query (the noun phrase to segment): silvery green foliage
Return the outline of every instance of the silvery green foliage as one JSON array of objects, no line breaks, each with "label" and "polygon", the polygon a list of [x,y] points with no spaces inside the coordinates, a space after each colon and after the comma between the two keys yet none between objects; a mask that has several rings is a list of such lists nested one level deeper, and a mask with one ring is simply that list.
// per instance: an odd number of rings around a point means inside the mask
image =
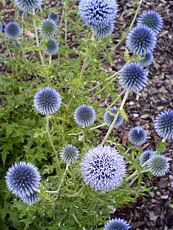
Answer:
[{"label": "silvery green foliage", "polygon": [[20,197],[23,202],[29,205],[32,205],[38,203],[40,201],[40,197],[38,193],[39,192],[33,192],[35,193],[28,195],[24,195],[23,197],[23,195]]},{"label": "silvery green foliage", "polygon": [[93,107],[88,105],[82,105],[78,107],[77,108],[74,113],[74,119],[77,124],[83,127],[86,127],[91,125],[95,122],[96,118],[96,116],[95,111]]},{"label": "silvery green foliage", "polygon": [[85,183],[90,186],[93,190],[98,191],[104,192],[112,190],[117,188],[122,184],[124,176],[125,176],[126,168],[125,162],[123,158],[118,152],[115,148],[108,146],[104,146],[100,145],[88,151],[84,156],[82,160],[81,166],[81,170],[83,178]]},{"label": "silvery green foliage", "polygon": [[143,59],[138,61],[139,64],[144,67],[148,66],[153,62],[154,58],[153,53],[152,52],[148,52],[143,58]]},{"label": "silvery green foliage", "polygon": [[163,25],[163,21],[161,15],[156,12],[152,10],[149,10],[149,11],[142,14],[138,19],[138,25],[143,25],[147,26],[155,32],[158,33],[161,29]]},{"label": "silvery green foliage", "polygon": [[118,8],[117,4],[115,0],[81,0],[79,4],[79,13],[81,18],[83,22],[87,25],[93,30],[94,30],[97,36],[100,37],[105,37],[111,34],[113,30],[113,24],[115,17],[117,13]]},{"label": "silvery green foliage", "polygon": [[20,163],[16,163],[9,168],[6,175],[6,184],[8,189],[14,194],[21,197],[29,196],[37,192],[40,184],[40,178],[41,180],[40,174],[38,170],[33,164],[24,162],[18,162]]},{"label": "silvery green foliage", "polygon": [[139,56],[143,56],[150,52],[153,52],[154,49],[156,44],[156,34],[153,30],[146,26],[140,25],[139,25],[130,30],[130,31],[127,36],[126,43],[126,45],[130,51],[138,55]]},{"label": "silvery green foliage", "polygon": [[[116,114],[118,111],[119,110],[115,107],[113,107],[111,108],[104,113],[104,122],[109,126],[111,125],[114,119]],[[124,120],[120,114],[119,114],[114,126],[114,128],[117,127],[121,126]]]},{"label": "silvery green foliage", "polygon": [[144,144],[146,142],[146,138],[147,138],[145,130],[141,127],[136,126],[136,127],[131,128],[128,134],[128,138],[130,143],[136,146],[140,146]]},{"label": "silvery green foliage", "polygon": [[165,140],[168,139],[173,139],[173,110],[166,110],[168,111],[164,111],[157,115],[157,116],[154,121],[154,126],[157,133],[157,134]]},{"label": "silvery green foliage", "polygon": [[34,106],[38,112],[44,115],[49,115],[54,113],[58,111],[61,105],[61,101],[62,102],[60,94],[53,88],[47,87],[45,87],[37,92],[34,97]]},{"label": "silvery green foliage", "polygon": [[146,71],[143,68],[140,64],[132,62],[125,64],[125,66],[120,70],[119,81],[119,82],[126,90],[137,93],[141,90],[143,89],[143,88],[147,83],[148,79]]},{"label": "silvery green foliage", "polygon": [[5,27],[5,35],[10,39],[15,39],[19,38],[22,32],[22,30],[19,24],[15,22],[9,22]]},{"label": "silvery green foliage", "polygon": [[16,5],[20,10],[25,12],[28,11],[34,11],[41,6],[42,2],[42,0],[14,0],[14,1]]},{"label": "silvery green foliage", "polygon": [[110,220],[104,225],[104,226],[103,230],[130,230],[131,228],[131,227],[127,222],[126,220],[119,218],[114,218]]},{"label": "silvery green foliage", "polygon": [[56,39],[52,38],[53,39],[49,39],[47,42],[46,46],[45,53],[52,56],[52,55],[56,55],[58,51],[59,46],[58,48],[58,41],[57,43]]},{"label": "silvery green foliage", "polygon": [[74,161],[78,159],[79,155],[79,151],[77,147],[69,144],[64,147],[63,148],[60,153],[60,158],[61,156],[62,161],[68,165],[71,165]]},{"label": "silvery green foliage", "polygon": [[154,154],[150,159],[147,164],[147,166],[150,170],[153,175],[158,177],[166,175],[167,172],[169,171],[170,165],[168,161],[168,157],[167,159],[165,156]]},{"label": "silvery green foliage", "polygon": [[58,29],[57,30],[57,26],[54,20],[47,18],[49,19],[44,19],[41,24],[40,29],[41,35],[42,33],[43,38],[50,38],[54,37],[57,33]]},{"label": "silvery green foliage", "polygon": [[146,163],[155,153],[153,150],[148,149],[148,150],[143,151],[140,156],[139,159],[140,164],[142,165]]}]

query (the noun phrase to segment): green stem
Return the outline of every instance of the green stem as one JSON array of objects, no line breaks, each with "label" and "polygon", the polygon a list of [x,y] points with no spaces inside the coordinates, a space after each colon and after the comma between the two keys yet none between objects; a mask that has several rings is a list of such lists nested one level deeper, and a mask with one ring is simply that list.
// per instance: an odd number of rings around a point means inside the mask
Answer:
[{"label": "green stem", "polygon": [[49,55],[49,65],[51,65],[52,61],[52,57],[53,56]]},{"label": "green stem", "polygon": [[[38,48],[40,46],[39,41],[37,27],[35,18],[33,20],[33,24],[35,32],[36,44]],[[44,64],[43,55],[42,57],[42,53],[43,52],[39,51],[39,54],[42,65]],[[35,13],[33,13],[34,17],[35,17]]]},{"label": "green stem", "polygon": [[[111,132],[114,127],[119,115],[119,111],[117,111],[117,112],[112,123],[109,128],[101,144],[104,145]],[[122,101],[121,105],[120,106],[120,110],[122,110],[128,97],[129,93],[129,91],[127,90]]]},{"label": "green stem", "polygon": [[103,124],[93,127],[89,129],[91,131],[105,126],[106,124],[107,123],[103,123]]},{"label": "green stem", "polygon": [[66,196],[70,198],[74,197],[78,197],[84,190],[86,186],[87,185],[83,185],[79,190],[79,191],[73,194],[66,194]]},{"label": "green stem", "polygon": [[50,118],[47,114],[46,119],[46,130],[48,137],[48,139],[54,153],[55,159],[56,159],[56,163],[58,168],[57,169],[57,173],[60,172],[61,169],[58,157],[57,156],[57,152],[54,145],[50,134],[49,125],[49,118]]},{"label": "green stem", "polygon": [[123,90],[116,98],[107,108],[106,110],[108,110],[112,107],[114,106],[114,105],[123,94],[124,94],[125,90]]}]

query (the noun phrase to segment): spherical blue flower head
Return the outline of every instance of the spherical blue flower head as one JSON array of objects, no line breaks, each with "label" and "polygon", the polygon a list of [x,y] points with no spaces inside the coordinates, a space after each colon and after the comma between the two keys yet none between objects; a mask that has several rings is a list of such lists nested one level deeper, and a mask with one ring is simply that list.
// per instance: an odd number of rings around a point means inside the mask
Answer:
[{"label": "spherical blue flower head", "polygon": [[40,201],[40,197],[38,193],[37,192],[33,192],[35,193],[29,195],[25,195],[20,197],[23,202],[29,205],[32,205],[38,203]]},{"label": "spherical blue flower head", "polygon": [[142,152],[139,158],[139,161],[141,165],[142,165],[148,161],[155,153],[153,150],[146,150]]},{"label": "spherical blue flower head", "polygon": [[[114,119],[116,114],[118,111],[119,110],[115,107],[110,108],[108,111],[107,110],[104,114],[104,122],[109,126],[111,125]],[[116,122],[115,123],[114,128],[117,127],[119,127],[121,124],[122,126],[122,124],[124,120],[120,114],[119,114]]]},{"label": "spherical blue flower head", "polygon": [[104,227],[103,230],[127,230],[131,229],[130,225],[128,224],[126,220],[118,218],[114,218],[116,219],[112,219],[107,222]]},{"label": "spherical blue flower head", "polygon": [[83,178],[85,183],[90,186],[93,190],[98,191],[104,192],[112,190],[118,187],[122,184],[124,176],[126,171],[125,166],[126,168],[125,162],[123,158],[118,152],[116,149],[109,146],[104,146],[100,145],[88,151],[84,157],[81,164],[81,169]]},{"label": "spherical blue flower head", "polygon": [[154,126],[156,131],[159,136],[166,140],[167,139],[173,139],[173,110],[169,110],[167,111],[162,112],[155,118],[154,122]]},{"label": "spherical blue flower head", "polygon": [[81,0],[79,4],[79,13],[83,22],[87,25],[91,27],[91,28],[99,26],[102,24],[104,24],[105,26],[106,23],[113,22],[117,13],[117,4],[115,0]]},{"label": "spherical blue flower head", "polygon": [[112,33],[114,29],[114,24],[111,20],[111,22],[104,24],[100,24],[100,25],[93,28],[97,37],[102,38],[104,38],[112,34]]},{"label": "spherical blue flower head", "polygon": [[152,31],[149,27],[141,25],[139,25],[137,26],[131,30],[130,31],[127,36],[126,42],[126,46],[128,47],[130,51],[138,55],[139,56],[143,56],[147,54],[148,52],[152,52],[155,47],[156,43],[156,33]]},{"label": "spherical blue flower head", "polygon": [[58,51],[59,46],[58,48],[58,41],[57,43],[56,39],[49,39],[46,46],[45,53],[52,56],[52,55],[56,55]]},{"label": "spherical blue flower head", "polygon": [[153,62],[154,58],[153,53],[152,52],[148,52],[143,58],[143,59],[138,61],[139,64],[144,67],[148,66]]},{"label": "spherical blue flower head", "polygon": [[26,12],[30,11],[33,11],[41,6],[42,0],[14,0],[14,1],[16,5],[20,10],[25,12],[28,11]]},{"label": "spherical blue flower head", "polygon": [[128,63],[121,69],[119,77],[119,81],[122,86],[127,90],[137,93],[138,92],[146,85],[148,79],[146,71],[145,71],[141,65],[137,63],[131,62],[132,63]]},{"label": "spherical blue flower head", "polygon": [[153,157],[151,157],[147,164],[147,166],[150,170],[153,175],[158,177],[160,176],[164,176],[169,170],[170,165],[169,164],[168,160],[165,156],[154,154]]},{"label": "spherical blue flower head", "polygon": [[146,134],[145,130],[141,127],[136,126],[136,127],[131,128],[128,134],[128,138],[130,143],[136,146],[140,146],[144,144],[146,141]]},{"label": "spherical blue flower head", "polygon": [[56,36],[57,31],[57,27],[55,21],[48,18],[48,19],[43,20],[41,24],[40,30],[43,37],[46,38],[50,38],[54,36],[55,34]]},{"label": "spherical blue flower head", "polygon": [[65,163],[68,165],[71,165],[74,161],[78,159],[79,155],[79,151],[78,148],[72,145],[69,144],[65,146],[60,153],[60,156],[61,158],[64,162]]},{"label": "spherical blue flower head", "polygon": [[155,32],[158,33],[161,29],[163,25],[163,21],[161,16],[157,12],[150,10],[152,11],[149,11],[145,13],[144,13],[139,17],[138,21],[138,25],[143,25],[147,26]]},{"label": "spherical blue flower head", "polygon": [[12,193],[21,197],[28,195],[29,196],[37,191],[40,184],[40,174],[38,170],[33,164],[24,162],[18,162],[20,163],[16,163],[9,168],[6,175],[6,184],[8,188]]},{"label": "spherical blue flower head", "polygon": [[42,114],[45,115],[53,114],[54,113],[58,111],[61,105],[61,97],[59,93],[54,89],[49,87],[46,87],[40,90],[35,94],[34,101],[34,105],[37,111]]},{"label": "spherical blue flower head", "polygon": [[53,12],[51,12],[50,14],[49,12],[48,18],[52,20],[56,23],[58,23],[59,19],[59,15]]},{"label": "spherical blue flower head", "polygon": [[19,38],[22,32],[22,30],[18,23],[14,22],[9,22],[5,27],[5,32],[6,36],[10,39],[15,39]]},{"label": "spherical blue flower head", "polygon": [[86,105],[82,105],[80,106],[75,110],[74,115],[74,119],[77,124],[83,127],[86,127],[91,125],[95,122],[96,118],[96,116],[95,111],[92,106]]}]

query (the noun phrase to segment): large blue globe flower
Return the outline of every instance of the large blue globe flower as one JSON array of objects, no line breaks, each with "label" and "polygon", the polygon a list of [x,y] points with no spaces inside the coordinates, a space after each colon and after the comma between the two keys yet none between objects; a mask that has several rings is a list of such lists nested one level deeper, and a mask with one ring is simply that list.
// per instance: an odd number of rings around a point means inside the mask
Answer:
[{"label": "large blue globe flower", "polygon": [[56,55],[58,51],[59,46],[58,48],[58,41],[57,43],[56,39],[52,38],[53,39],[49,39],[47,42],[46,46],[45,53],[52,56],[52,55]]},{"label": "large blue globe flower", "polygon": [[167,110],[169,111],[164,111],[159,114],[155,119],[154,122],[154,126],[156,131],[159,136],[166,140],[167,139],[173,139],[173,110]]},{"label": "large blue globe flower", "polygon": [[137,26],[131,30],[130,31],[127,36],[126,43],[126,44],[130,51],[140,56],[144,56],[145,55],[149,52],[152,52],[155,47],[156,43],[156,35],[153,31],[153,30],[146,26],[140,25]]},{"label": "large blue globe flower", "polygon": [[128,138],[130,143],[137,146],[140,146],[146,142],[146,138],[147,138],[145,130],[141,127],[137,126],[132,128],[131,128],[128,134]]},{"label": "large blue globe flower", "polygon": [[96,116],[95,111],[93,107],[88,105],[82,105],[78,107],[77,108],[74,113],[74,119],[77,124],[83,127],[86,127],[91,125],[95,122],[96,118]]},{"label": "large blue globe flower", "polygon": [[137,63],[131,62],[132,63],[127,63],[120,71],[119,80],[120,84],[127,90],[129,91],[136,92],[136,93],[140,91],[146,84],[148,79],[147,77],[147,73],[146,72],[141,65]]},{"label": "large blue globe flower", "polygon": [[15,39],[19,38],[22,32],[22,30],[19,24],[15,22],[9,22],[5,27],[5,35],[10,39]]},{"label": "large blue globe flower", "polygon": [[98,191],[104,192],[112,190],[118,187],[122,184],[124,176],[126,171],[125,166],[126,168],[125,162],[123,158],[118,152],[116,149],[109,146],[104,146],[100,145],[88,151],[84,157],[81,164],[81,169],[83,178],[85,183],[90,186],[93,190]]},{"label": "large blue globe flower", "polygon": [[71,165],[74,161],[78,159],[79,155],[79,151],[77,147],[69,144],[64,147],[63,148],[60,153],[60,156],[64,163],[68,164],[66,165]]},{"label": "large blue globe flower", "polygon": [[22,11],[33,11],[41,6],[42,0],[14,0],[15,3],[18,8]]},{"label": "large blue globe flower", "polygon": [[56,22],[54,20],[48,18],[44,20],[43,20],[40,27],[40,31],[44,39],[45,38],[51,38],[55,36],[58,30],[57,27]]},{"label": "large blue globe flower", "polygon": [[40,178],[41,180],[40,174],[38,170],[33,164],[24,162],[18,162],[20,163],[16,163],[9,168],[6,175],[6,184],[9,190],[14,194],[21,197],[29,196],[37,192],[40,184]]},{"label": "large blue globe flower", "polygon": [[152,150],[148,150],[150,149],[143,151],[140,156],[139,159],[140,164],[142,165],[146,163],[147,161],[148,163],[148,160],[156,153]]},{"label": "large blue globe flower", "polygon": [[129,224],[128,224],[126,220],[118,218],[114,218],[114,219],[109,220],[104,226],[103,230],[130,230],[131,228]]},{"label": "large blue globe flower", "polygon": [[53,114],[54,113],[58,111],[61,105],[61,97],[59,93],[54,89],[49,87],[45,87],[37,92],[34,97],[34,105],[37,111],[42,114],[45,115]]}]

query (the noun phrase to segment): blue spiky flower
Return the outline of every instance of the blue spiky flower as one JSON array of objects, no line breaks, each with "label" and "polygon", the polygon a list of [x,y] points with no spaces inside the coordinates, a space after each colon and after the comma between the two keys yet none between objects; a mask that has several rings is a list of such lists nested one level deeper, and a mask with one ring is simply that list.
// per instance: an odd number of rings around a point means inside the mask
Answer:
[{"label": "blue spiky flower", "polygon": [[170,164],[169,164],[168,160],[169,159],[164,156],[155,154],[150,158],[150,159],[147,164],[147,166],[150,170],[153,175],[158,177],[163,176],[169,171]]},{"label": "blue spiky flower", "polygon": [[131,62],[132,63],[127,63],[120,71],[119,80],[120,84],[127,90],[129,91],[136,92],[136,93],[140,91],[146,84],[148,79],[146,71],[145,71],[141,65],[137,63]]},{"label": "blue spiky flower", "polygon": [[56,39],[52,38],[54,39],[49,39],[47,42],[46,46],[45,53],[52,56],[52,55],[56,55],[58,51],[59,46],[58,48],[58,41],[57,43]]},{"label": "blue spiky flower", "polygon": [[[104,114],[104,122],[109,126],[111,125],[117,112],[118,112],[118,109],[115,107],[110,108],[108,111],[107,110]],[[121,126],[124,120],[120,114],[119,114],[114,126],[114,128],[117,127]]]},{"label": "blue spiky flower", "polygon": [[142,59],[138,61],[139,64],[144,67],[148,66],[153,62],[154,58],[153,53],[152,52],[148,52],[143,58],[142,56]]},{"label": "blue spiky flower", "polygon": [[56,35],[57,31],[57,27],[55,21],[51,19],[48,18],[48,19],[43,20],[40,27],[41,35],[42,33],[43,38],[51,38]]},{"label": "blue spiky flower", "polygon": [[147,12],[142,14],[139,18],[138,20],[138,24],[147,26],[155,32],[158,33],[161,29],[163,25],[163,21],[161,15],[156,12],[152,10],[151,10]]},{"label": "blue spiky flower", "polygon": [[28,11],[35,11],[35,9],[39,8],[41,6],[42,2],[42,0],[14,0],[14,1],[16,5],[20,10],[25,12]]},{"label": "blue spiky flower", "polygon": [[53,88],[47,87],[46,87],[37,92],[34,97],[34,105],[37,111],[42,114],[45,115],[53,114],[54,113],[58,111],[60,107],[61,103],[61,97],[59,93]]},{"label": "blue spiky flower", "polygon": [[169,139],[173,139],[173,110],[162,111],[155,119],[154,122],[154,126],[157,133],[157,134],[165,140]]},{"label": "blue spiky flower", "polygon": [[82,161],[81,166],[82,175],[85,183],[90,186],[93,190],[98,191],[104,192],[112,190],[118,187],[122,184],[124,176],[126,171],[126,167],[125,162],[123,158],[118,152],[116,149],[109,146],[104,146],[100,145],[88,151],[85,155]]},{"label": "blue spiky flower", "polygon": [[92,28],[96,28],[98,26],[105,25],[106,23],[113,22],[117,13],[117,4],[115,0],[81,0],[79,4],[79,13],[83,22]]},{"label": "blue spiky flower", "polygon": [[22,30],[19,24],[15,22],[9,22],[5,27],[5,32],[6,36],[10,39],[15,39],[19,38],[22,32]]},{"label": "blue spiky flower", "polygon": [[37,192],[40,184],[40,174],[38,170],[33,164],[24,162],[18,162],[20,163],[16,163],[9,168],[6,175],[6,184],[9,190],[14,194],[21,197],[28,196]]},{"label": "blue spiky flower", "polygon": [[78,148],[72,145],[69,144],[67,145],[61,150],[60,155],[60,156],[64,163],[68,164],[66,165],[71,165],[74,161],[78,159],[79,155],[79,151]]},{"label": "blue spiky flower", "polygon": [[95,111],[93,107],[88,105],[82,105],[78,107],[77,108],[74,113],[74,119],[77,124],[83,127],[86,127],[91,125],[95,122],[96,118],[96,116]]},{"label": "blue spiky flower", "polygon": [[142,165],[148,161],[155,153],[153,150],[148,150],[150,149],[143,151],[140,156],[139,159],[140,164]]},{"label": "blue spiky flower", "polygon": [[145,130],[141,127],[137,126],[132,128],[131,128],[128,134],[128,139],[130,143],[136,146],[140,146],[144,144],[146,142],[146,138],[147,138]]},{"label": "blue spiky flower", "polygon": [[59,15],[57,13],[51,12],[50,14],[49,12],[48,18],[52,20],[56,23],[58,23],[59,19]]},{"label": "blue spiky flower", "polygon": [[23,202],[29,205],[32,205],[38,203],[40,201],[40,197],[38,193],[39,192],[34,192],[34,193],[29,195],[25,195],[20,197]]},{"label": "blue spiky flower", "polygon": [[94,27],[95,35],[99,38],[103,38],[107,37],[112,34],[112,33],[114,29],[114,23],[112,22],[108,22],[110,23],[102,24],[99,26]]},{"label": "blue spiky flower", "polygon": [[137,26],[131,30],[130,31],[127,36],[126,43],[126,44],[130,51],[140,56],[144,56],[145,55],[149,52],[152,52],[155,47],[156,43],[156,35],[149,27],[141,25],[139,25]]},{"label": "blue spiky flower", "polygon": [[103,230],[127,230],[131,229],[130,225],[128,224],[126,220],[119,218],[116,218],[109,220],[104,226]]}]

